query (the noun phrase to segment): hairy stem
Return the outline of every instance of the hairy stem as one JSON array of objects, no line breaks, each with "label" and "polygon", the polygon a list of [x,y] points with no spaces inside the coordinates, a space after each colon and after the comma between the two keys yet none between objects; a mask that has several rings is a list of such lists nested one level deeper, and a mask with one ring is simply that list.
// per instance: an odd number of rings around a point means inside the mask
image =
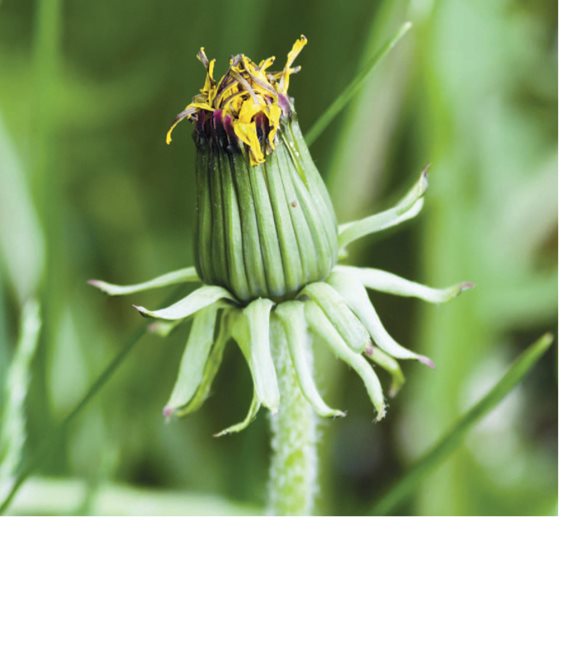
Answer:
[{"label": "hairy stem", "polygon": [[[317,459],[318,421],[315,413],[300,391],[292,364],[283,330],[277,319],[272,319],[271,332],[274,359],[277,372],[281,399],[278,413],[270,417],[272,437],[272,458],[270,470],[268,493],[268,512],[273,515],[312,515],[317,488]],[[312,357],[312,351],[309,343],[309,356]]]}]

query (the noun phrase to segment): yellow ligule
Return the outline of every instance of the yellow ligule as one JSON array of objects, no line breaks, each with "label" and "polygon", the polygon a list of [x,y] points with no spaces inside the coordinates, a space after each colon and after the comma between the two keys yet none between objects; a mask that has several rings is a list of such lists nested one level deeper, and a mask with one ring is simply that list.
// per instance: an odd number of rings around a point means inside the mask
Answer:
[{"label": "yellow ligule", "polygon": [[[204,84],[192,101],[176,118],[166,134],[166,143],[170,144],[174,128],[184,119],[194,119],[195,112],[200,109],[211,112],[218,110],[232,118],[232,128],[238,140],[246,146],[249,152],[251,165],[257,165],[265,161],[265,153],[274,150],[283,112],[278,96],[287,94],[291,74],[300,70],[291,66],[307,43],[307,38],[302,35],[296,40],[288,54],[284,68],[279,72],[267,72],[276,59],[272,56],[256,63],[242,54],[230,59],[229,69],[217,83],[214,77],[215,59],[209,60],[203,47],[199,50],[197,57],[207,71]],[[261,114],[265,115],[268,121],[269,128],[264,149],[258,137],[256,119]]]},{"label": "yellow ligule", "polygon": [[268,136],[268,140],[272,149],[275,149],[275,141],[278,129],[279,129],[282,111],[279,105],[272,105],[265,109],[264,112],[268,119],[270,124],[270,128]]},{"label": "yellow ligule", "polygon": [[251,165],[257,165],[263,163],[265,159],[260,142],[258,138],[256,127],[252,122],[246,123],[239,120],[233,120],[233,129],[240,141],[247,145],[249,152]]},{"label": "yellow ligule", "polygon": [[289,86],[289,81],[292,70],[292,65],[307,43],[307,39],[303,34],[294,43],[292,48],[288,53],[286,62],[279,85],[280,92],[287,93]]}]

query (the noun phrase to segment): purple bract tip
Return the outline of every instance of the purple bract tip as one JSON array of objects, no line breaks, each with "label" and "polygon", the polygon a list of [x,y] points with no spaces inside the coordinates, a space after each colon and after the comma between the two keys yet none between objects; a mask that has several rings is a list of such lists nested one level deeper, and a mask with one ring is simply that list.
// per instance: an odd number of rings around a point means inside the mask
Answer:
[{"label": "purple bract tip", "polygon": [[437,368],[433,360],[427,357],[423,356],[419,356],[418,359],[421,363],[432,369],[433,369]]}]

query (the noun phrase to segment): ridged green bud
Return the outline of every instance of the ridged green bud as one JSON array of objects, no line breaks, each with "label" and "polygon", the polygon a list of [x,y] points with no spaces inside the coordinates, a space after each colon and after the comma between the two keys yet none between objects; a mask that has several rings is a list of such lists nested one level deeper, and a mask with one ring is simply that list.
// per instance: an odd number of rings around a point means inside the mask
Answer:
[{"label": "ridged green bud", "polygon": [[335,264],[337,256],[337,226],[334,211],[325,186],[309,154],[296,120],[292,119],[281,125],[276,150],[262,163],[252,167],[244,151],[222,149],[214,143],[198,148],[196,180],[198,199],[197,215],[194,224],[194,248],[196,268],[204,283],[224,286],[243,302],[259,297],[281,300],[292,297],[306,284],[326,278]]},{"label": "ridged green bud", "polygon": [[294,59],[306,42],[300,37],[289,54],[286,68],[278,73],[267,72],[273,60],[268,59],[257,65],[243,55],[232,57],[229,70],[217,83],[213,78],[213,61],[208,61],[202,49],[199,56],[209,72],[202,91],[175,121],[187,118],[194,124],[194,137],[197,149],[196,183],[197,187],[197,208],[193,232],[195,265],[201,279],[207,284],[224,286],[242,303],[261,297],[279,301],[293,297],[307,284],[325,279],[335,265],[338,253],[337,222],[327,189],[311,157],[299,127],[291,100],[286,93]]}]

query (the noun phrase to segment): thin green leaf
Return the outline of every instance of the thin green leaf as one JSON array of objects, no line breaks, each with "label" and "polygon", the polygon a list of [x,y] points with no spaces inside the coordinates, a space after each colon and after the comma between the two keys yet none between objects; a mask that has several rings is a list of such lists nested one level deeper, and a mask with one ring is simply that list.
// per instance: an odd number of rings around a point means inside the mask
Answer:
[{"label": "thin green leaf", "polygon": [[390,52],[409,30],[412,26],[411,22],[406,22],[400,28],[395,35],[380,48],[376,53],[357,74],[355,78],[350,83],[324,112],[307,133],[305,137],[306,141],[309,146],[320,136],[329,125],[353,98],[366,79],[383,58]]},{"label": "thin green leaf", "polygon": [[549,348],[554,340],[552,334],[545,334],[520,355],[510,368],[488,393],[483,397],[462,416],[455,423],[443,437],[439,439],[425,455],[412,466],[409,470],[384,496],[377,504],[372,511],[372,515],[387,515],[415,491],[420,483],[462,445],[462,439],[467,432],[502,401],[506,396],[528,373]]}]

